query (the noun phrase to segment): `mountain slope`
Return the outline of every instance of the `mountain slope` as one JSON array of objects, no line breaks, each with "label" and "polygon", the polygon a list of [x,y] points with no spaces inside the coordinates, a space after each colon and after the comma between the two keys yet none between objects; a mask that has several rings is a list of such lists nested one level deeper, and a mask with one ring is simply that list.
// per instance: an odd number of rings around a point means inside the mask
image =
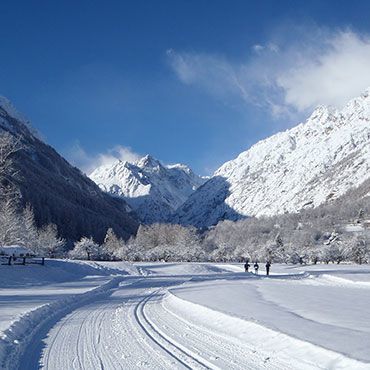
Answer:
[{"label": "mountain slope", "polygon": [[180,208],[173,221],[198,226],[209,226],[223,219],[235,219],[250,216],[267,216],[289,212],[297,212],[304,208],[317,206],[340,196],[350,189],[358,186],[370,177],[370,101],[369,90],[359,97],[352,100],[341,110],[323,106],[317,108],[306,122],[284,132],[279,133],[259,142],[233,160],[226,163],[217,170],[212,178],[192,195]]},{"label": "mountain slope", "polygon": [[31,204],[34,210],[37,224],[41,225],[51,222],[57,224],[60,235],[70,240],[77,240],[83,235],[92,235],[98,242],[103,240],[107,227],[112,227],[118,235],[127,238],[136,231],[138,225],[136,220],[130,215],[130,207],[122,200],[113,198],[101,191],[97,185],[76,168],[72,166],[51,147],[39,139],[31,130],[27,122],[14,108],[6,98],[0,98],[0,134],[5,131],[20,139],[23,149],[16,154],[14,164],[20,175],[16,181],[16,185],[22,194],[22,202]]},{"label": "mountain slope", "polygon": [[162,165],[159,161],[148,155],[133,163],[118,160],[111,165],[103,166],[98,168],[91,173],[90,178],[98,184],[101,189],[111,194],[124,198],[127,202],[135,211],[143,222],[148,223],[166,221],[175,210],[185,202],[185,201],[205,180],[193,173],[188,167],[179,164],[167,166]]}]

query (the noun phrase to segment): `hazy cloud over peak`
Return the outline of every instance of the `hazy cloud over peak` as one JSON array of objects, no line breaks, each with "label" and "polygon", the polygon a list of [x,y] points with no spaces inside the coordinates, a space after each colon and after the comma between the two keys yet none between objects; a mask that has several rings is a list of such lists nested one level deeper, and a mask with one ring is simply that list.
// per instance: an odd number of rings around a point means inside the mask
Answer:
[{"label": "hazy cloud over peak", "polygon": [[126,147],[121,145],[117,145],[109,149],[105,152],[96,154],[90,154],[81,146],[79,142],[76,142],[66,155],[69,159],[73,165],[79,168],[88,175],[96,168],[101,166],[108,165],[112,164],[118,160],[126,161],[130,162],[134,162],[140,159],[142,156],[134,152],[130,147]]},{"label": "hazy cloud over peak", "polygon": [[320,104],[334,105],[341,108],[349,99],[358,95],[370,85],[370,37],[355,32],[349,29],[331,30],[311,26],[306,28],[302,26],[295,29],[290,28],[290,34],[274,35],[274,38],[265,43],[257,43],[251,47],[251,52],[242,62],[229,61],[226,57],[204,53],[185,52],[170,50],[166,52],[172,69],[183,83],[200,88],[227,103],[252,104],[268,110],[275,117],[299,115],[314,108]]}]

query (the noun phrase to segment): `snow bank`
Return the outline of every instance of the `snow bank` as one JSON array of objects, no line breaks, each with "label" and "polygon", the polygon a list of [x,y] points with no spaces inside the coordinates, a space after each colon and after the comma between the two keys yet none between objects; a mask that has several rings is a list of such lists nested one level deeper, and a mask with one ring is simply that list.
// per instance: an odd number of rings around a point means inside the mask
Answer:
[{"label": "snow bank", "polygon": [[[330,285],[342,287],[355,288],[369,289],[370,287],[370,281],[356,281],[346,278],[339,276],[335,276],[327,274],[322,274],[319,278],[315,279],[315,282],[319,284]],[[312,283],[312,279],[311,281],[308,283]]]},{"label": "snow bank", "polygon": [[98,275],[140,275],[141,271],[137,269],[134,265],[128,262],[122,261],[114,261],[116,262],[108,261],[85,261],[67,260],[68,266],[72,266],[72,264],[78,264],[80,269],[88,270],[90,276],[92,274],[89,272],[94,272]]},{"label": "snow bank", "polygon": [[258,324],[225,314],[180,298],[169,292],[162,303],[163,307],[181,320],[185,320],[226,338],[248,346],[253,346],[260,352],[265,352],[266,358],[269,363],[273,364],[275,359],[282,359],[288,363],[292,363],[292,368],[307,369],[316,369],[320,368],[331,369],[368,369],[369,365],[346,357],[340,354],[272,330]]},{"label": "snow bank", "polygon": [[245,271],[243,262],[238,264],[221,264],[213,265],[216,267],[220,269],[224,270],[228,272],[243,272]]},{"label": "snow bank", "polygon": [[222,273],[229,272],[230,270],[221,266],[223,265],[218,266],[214,264],[202,263],[174,263],[169,262],[165,263],[138,263],[134,265],[141,268],[141,269],[145,270],[150,274],[157,274],[173,276],[182,275],[202,275]]},{"label": "snow bank", "polygon": [[58,300],[42,306],[28,313],[21,317],[2,333],[0,340],[0,368],[5,369],[16,369],[19,365],[19,359],[27,345],[37,336],[39,331],[45,326],[52,323],[56,320],[80,306],[109,294],[111,289],[117,287],[124,277],[115,277],[105,284],[85,293],[69,296],[67,298]]},{"label": "snow bank", "polygon": [[47,259],[44,266],[38,265],[27,265],[23,266],[11,265],[13,266],[0,265],[0,288],[21,287],[63,282],[77,280],[79,280],[87,276],[100,276],[123,275],[141,275],[141,273],[136,267],[129,263],[125,262],[106,262],[84,261]]}]

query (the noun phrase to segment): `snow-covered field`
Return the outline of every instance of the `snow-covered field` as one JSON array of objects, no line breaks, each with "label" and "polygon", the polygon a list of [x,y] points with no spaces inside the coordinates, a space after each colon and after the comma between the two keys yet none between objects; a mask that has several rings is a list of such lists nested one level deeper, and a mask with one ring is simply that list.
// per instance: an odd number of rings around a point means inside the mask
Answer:
[{"label": "snow-covered field", "polygon": [[204,368],[217,369],[370,369],[370,266],[338,265],[292,266],[272,265],[272,275],[266,277],[262,268],[259,276],[244,272],[241,264],[149,263],[131,264],[120,262],[86,262],[47,260],[45,266],[0,266],[0,368],[9,369],[132,369],[137,368],[160,369]]}]

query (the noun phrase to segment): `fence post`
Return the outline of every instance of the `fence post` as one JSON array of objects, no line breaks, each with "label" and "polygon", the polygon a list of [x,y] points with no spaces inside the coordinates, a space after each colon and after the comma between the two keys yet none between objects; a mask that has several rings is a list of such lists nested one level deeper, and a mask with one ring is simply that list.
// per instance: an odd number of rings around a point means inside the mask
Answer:
[{"label": "fence post", "polygon": [[23,261],[22,264],[25,265],[26,263],[26,257],[23,257]]},{"label": "fence post", "polygon": [[42,261],[41,264],[44,265],[45,263],[44,264],[45,257],[42,257]]}]

